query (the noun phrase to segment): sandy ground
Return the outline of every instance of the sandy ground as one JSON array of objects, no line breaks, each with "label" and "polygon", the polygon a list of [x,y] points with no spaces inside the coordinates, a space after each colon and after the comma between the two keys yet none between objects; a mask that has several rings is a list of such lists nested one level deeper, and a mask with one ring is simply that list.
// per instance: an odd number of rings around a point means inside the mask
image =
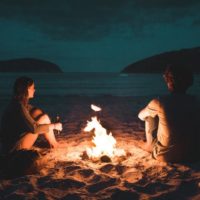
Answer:
[{"label": "sandy ground", "polygon": [[[141,97],[115,97],[107,96],[98,98],[96,97],[74,97],[51,98],[53,100],[41,99],[40,106],[44,108],[54,117],[59,114],[63,123],[63,131],[57,137],[63,147],[56,149],[42,148],[35,148],[43,154],[38,161],[39,165],[37,173],[6,180],[1,177],[0,188],[0,199],[70,199],[74,200],[83,199],[176,199],[192,199],[196,200],[200,199],[200,163],[190,164],[177,164],[163,163],[152,159],[150,154],[140,148],[144,141],[144,124],[137,119],[137,113],[149,99]],[[113,157],[110,162],[104,162],[100,159],[89,159],[82,155],[87,147],[91,147],[93,132],[84,132],[84,128],[88,120],[96,114],[100,120],[102,125],[109,131],[111,131],[117,142],[117,148],[125,149],[126,155]],[[97,114],[89,108],[91,103],[101,106],[103,110]]]}]

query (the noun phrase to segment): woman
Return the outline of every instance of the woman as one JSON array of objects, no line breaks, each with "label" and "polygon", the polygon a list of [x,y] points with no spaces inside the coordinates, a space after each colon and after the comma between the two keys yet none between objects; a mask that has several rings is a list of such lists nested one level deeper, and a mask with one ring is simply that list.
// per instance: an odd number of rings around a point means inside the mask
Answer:
[{"label": "woman", "polygon": [[2,148],[4,153],[7,154],[14,151],[25,150],[30,150],[33,146],[37,139],[40,134],[44,135],[50,146],[54,148],[58,146],[58,142],[56,140],[53,130],[62,131],[62,123],[51,123],[50,119],[48,115],[42,112],[42,110],[35,108],[29,104],[29,100],[34,97],[35,90],[35,86],[33,80],[28,77],[21,77],[15,80],[13,91],[13,97],[10,103],[4,113],[2,118],[1,125],[1,134]]}]

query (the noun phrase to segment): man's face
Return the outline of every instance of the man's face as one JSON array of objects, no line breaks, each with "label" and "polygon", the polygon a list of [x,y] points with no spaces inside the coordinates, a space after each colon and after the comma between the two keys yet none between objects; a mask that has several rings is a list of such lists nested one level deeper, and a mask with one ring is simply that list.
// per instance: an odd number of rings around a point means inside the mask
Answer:
[{"label": "man's face", "polygon": [[167,85],[169,91],[172,92],[174,91],[174,84],[172,80],[172,77],[171,77],[168,75],[169,76],[163,75],[163,77]]},{"label": "man's face", "polygon": [[172,82],[166,82],[167,86],[169,91],[172,92],[174,91],[174,86]]}]

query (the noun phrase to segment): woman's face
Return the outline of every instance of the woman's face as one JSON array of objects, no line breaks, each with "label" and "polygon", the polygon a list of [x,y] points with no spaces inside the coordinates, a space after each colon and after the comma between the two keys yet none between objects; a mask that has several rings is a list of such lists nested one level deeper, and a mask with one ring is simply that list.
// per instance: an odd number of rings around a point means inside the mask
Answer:
[{"label": "woman's face", "polygon": [[35,87],[34,83],[29,87],[28,88],[28,98],[33,98],[34,96],[35,91]]}]

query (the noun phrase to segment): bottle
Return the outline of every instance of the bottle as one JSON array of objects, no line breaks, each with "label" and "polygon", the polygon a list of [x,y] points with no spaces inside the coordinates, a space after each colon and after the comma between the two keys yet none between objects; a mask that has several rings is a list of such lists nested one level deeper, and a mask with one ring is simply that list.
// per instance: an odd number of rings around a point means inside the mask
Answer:
[{"label": "bottle", "polygon": [[[56,123],[59,123],[60,121],[60,116],[58,114],[56,117]],[[60,134],[61,131],[57,130],[57,134]]]}]

